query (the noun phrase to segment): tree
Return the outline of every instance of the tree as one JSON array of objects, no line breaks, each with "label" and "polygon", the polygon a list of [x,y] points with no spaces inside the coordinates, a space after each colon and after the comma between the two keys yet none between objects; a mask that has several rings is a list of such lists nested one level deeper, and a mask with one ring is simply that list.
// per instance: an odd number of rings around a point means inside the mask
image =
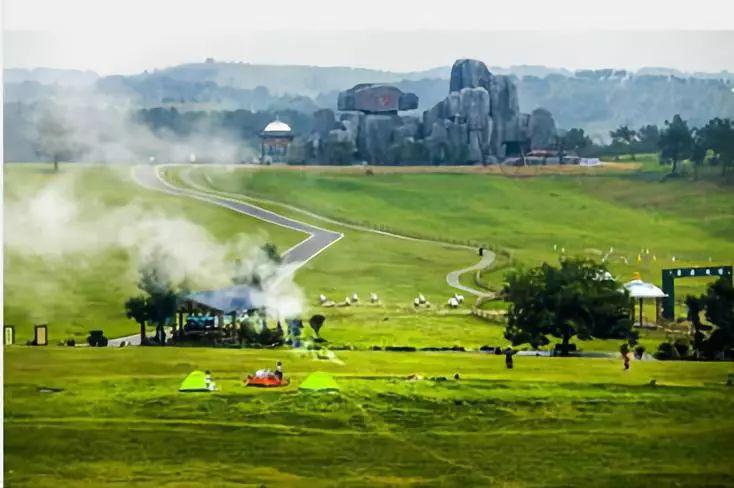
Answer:
[{"label": "tree", "polygon": [[658,146],[660,135],[659,126],[650,124],[642,127],[637,131],[640,151],[649,152],[655,152],[658,150]]},{"label": "tree", "polygon": [[561,136],[563,139],[563,144],[566,149],[573,151],[578,152],[592,145],[592,142],[589,136],[585,134],[584,130],[579,128],[572,128],[567,131]]},{"label": "tree", "polygon": [[707,148],[712,150],[715,155],[715,161],[718,161],[722,167],[722,176],[726,175],[728,168],[734,166],[734,124],[731,119],[713,118],[701,130],[702,139]]},{"label": "tree", "polygon": [[624,125],[615,130],[610,132],[613,143],[621,144],[626,146],[632,160],[635,160],[634,148],[633,144],[637,141],[637,133],[634,129],[630,129],[628,126]]},{"label": "tree", "polygon": [[699,168],[703,165],[708,149],[706,135],[703,130],[693,129],[692,134],[691,150],[689,158],[694,166],[694,178],[698,179]]},{"label": "tree", "polygon": [[703,324],[700,319],[700,313],[704,308],[703,300],[701,298],[690,295],[686,297],[686,303],[688,310],[688,321],[693,325],[693,351],[695,356],[698,357],[701,352],[706,337],[704,332],[711,329],[711,327]]},{"label": "tree", "polygon": [[570,339],[575,336],[582,340],[597,338],[619,338],[631,340],[635,338],[632,328],[632,304],[627,293],[621,291],[621,285],[612,279],[605,279],[607,271],[605,266],[586,259],[569,259],[560,261],[560,268],[545,264],[526,271],[517,271],[509,274],[504,290],[506,298],[510,303],[505,337],[515,345],[528,343],[535,348],[549,344],[548,335],[561,338],[561,355],[568,355]]},{"label": "tree", "polygon": [[671,122],[665,121],[665,127],[660,136],[659,143],[661,164],[672,164],[671,174],[676,174],[677,167],[678,163],[690,157],[693,141],[691,131],[686,123],[677,113]]},{"label": "tree", "polygon": [[149,303],[145,296],[138,296],[136,297],[131,297],[125,304],[126,315],[128,319],[134,319],[140,326],[141,344],[146,344],[147,340],[146,335],[146,323],[149,319]]},{"label": "tree", "polygon": [[316,334],[317,338],[320,338],[319,332],[323,325],[326,319],[326,317],[320,314],[317,314],[312,316],[309,320],[309,324]]},{"label": "tree", "polygon": [[80,150],[71,139],[71,132],[57,114],[50,109],[46,109],[41,115],[37,125],[38,139],[34,146],[34,150],[39,156],[48,158],[52,160],[54,165],[54,170],[58,172],[58,165],[59,161],[64,159],[68,160],[73,158],[75,152]]},{"label": "tree", "polygon": [[734,347],[734,287],[729,279],[722,277],[709,285],[706,294],[702,295],[700,299],[704,309],[706,320],[715,327],[702,346],[706,354],[712,357],[717,354],[724,352]]}]

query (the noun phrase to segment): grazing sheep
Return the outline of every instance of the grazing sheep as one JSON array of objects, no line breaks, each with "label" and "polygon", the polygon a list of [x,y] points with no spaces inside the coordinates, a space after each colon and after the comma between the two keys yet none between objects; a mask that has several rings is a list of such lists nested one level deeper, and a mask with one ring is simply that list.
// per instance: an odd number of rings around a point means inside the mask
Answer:
[{"label": "grazing sheep", "polygon": [[359,300],[358,294],[356,292],[352,295],[351,299],[352,303],[357,303]]},{"label": "grazing sheep", "polygon": [[426,298],[421,294],[418,295],[418,300],[420,304],[425,304],[426,302]]},{"label": "grazing sheep", "polygon": [[463,303],[464,299],[464,296],[460,294],[456,293],[454,296],[454,297],[458,302],[459,304]]},{"label": "grazing sheep", "polygon": [[457,308],[459,305],[459,301],[454,297],[452,297],[448,299],[448,306],[451,308]]},{"label": "grazing sheep", "polygon": [[416,308],[420,306],[420,302],[419,298],[415,298],[413,303]]},{"label": "grazing sheep", "polygon": [[327,298],[324,294],[320,294],[319,297],[319,301],[322,305],[329,300]]},{"label": "grazing sheep", "polygon": [[370,302],[374,304],[379,302],[379,298],[377,294],[373,292],[370,295]]},{"label": "grazing sheep", "polygon": [[344,301],[344,305],[348,305],[347,306],[351,305],[351,302],[349,297],[347,297],[349,296],[345,297]]}]

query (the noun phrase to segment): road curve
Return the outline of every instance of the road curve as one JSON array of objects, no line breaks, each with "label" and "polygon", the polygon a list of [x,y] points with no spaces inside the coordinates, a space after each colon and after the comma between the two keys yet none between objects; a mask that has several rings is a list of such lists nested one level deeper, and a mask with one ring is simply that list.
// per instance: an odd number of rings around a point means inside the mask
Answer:
[{"label": "road curve", "polygon": [[485,249],[481,259],[478,263],[469,267],[459,270],[453,271],[447,274],[446,279],[447,284],[450,286],[479,297],[489,297],[494,296],[494,293],[486,291],[482,291],[462,285],[459,280],[460,275],[465,273],[483,269],[489,267],[494,261],[495,257],[495,253]]},{"label": "road curve", "polygon": [[175,187],[164,181],[158,173],[159,168],[154,166],[135,166],[132,170],[133,177],[138,184],[150,189],[178,196],[196,199],[224,207],[260,220],[308,234],[306,239],[282,253],[283,262],[290,265],[288,268],[294,271],[334,243],[342,238],[343,234],[325,229],[283,216],[248,203],[192,190],[186,190]]}]

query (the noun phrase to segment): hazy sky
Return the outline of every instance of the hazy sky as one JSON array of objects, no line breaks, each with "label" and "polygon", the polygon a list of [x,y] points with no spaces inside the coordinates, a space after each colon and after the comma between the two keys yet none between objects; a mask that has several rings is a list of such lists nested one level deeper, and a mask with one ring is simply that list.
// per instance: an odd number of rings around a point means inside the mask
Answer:
[{"label": "hazy sky", "polygon": [[217,60],[280,64],[347,65],[401,71],[416,70],[451,64],[457,57],[476,57],[492,65],[536,64],[572,68],[665,66],[690,71],[734,71],[734,1],[615,0],[611,3],[588,0],[520,1],[474,1],[320,0],[215,0],[199,1],[163,0],[3,0],[3,54],[5,67],[53,67],[92,69],[103,74],[135,72],[213,57]]}]

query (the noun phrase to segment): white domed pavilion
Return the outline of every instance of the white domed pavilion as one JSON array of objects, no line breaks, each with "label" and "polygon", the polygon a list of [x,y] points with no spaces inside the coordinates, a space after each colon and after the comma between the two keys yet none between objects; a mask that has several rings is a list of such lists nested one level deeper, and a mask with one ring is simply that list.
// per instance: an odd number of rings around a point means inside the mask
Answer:
[{"label": "white domed pavilion", "polygon": [[288,146],[294,137],[290,126],[276,118],[276,120],[269,123],[260,134],[261,142],[261,155],[260,157],[261,163],[272,162],[284,159],[287,153]]}]

